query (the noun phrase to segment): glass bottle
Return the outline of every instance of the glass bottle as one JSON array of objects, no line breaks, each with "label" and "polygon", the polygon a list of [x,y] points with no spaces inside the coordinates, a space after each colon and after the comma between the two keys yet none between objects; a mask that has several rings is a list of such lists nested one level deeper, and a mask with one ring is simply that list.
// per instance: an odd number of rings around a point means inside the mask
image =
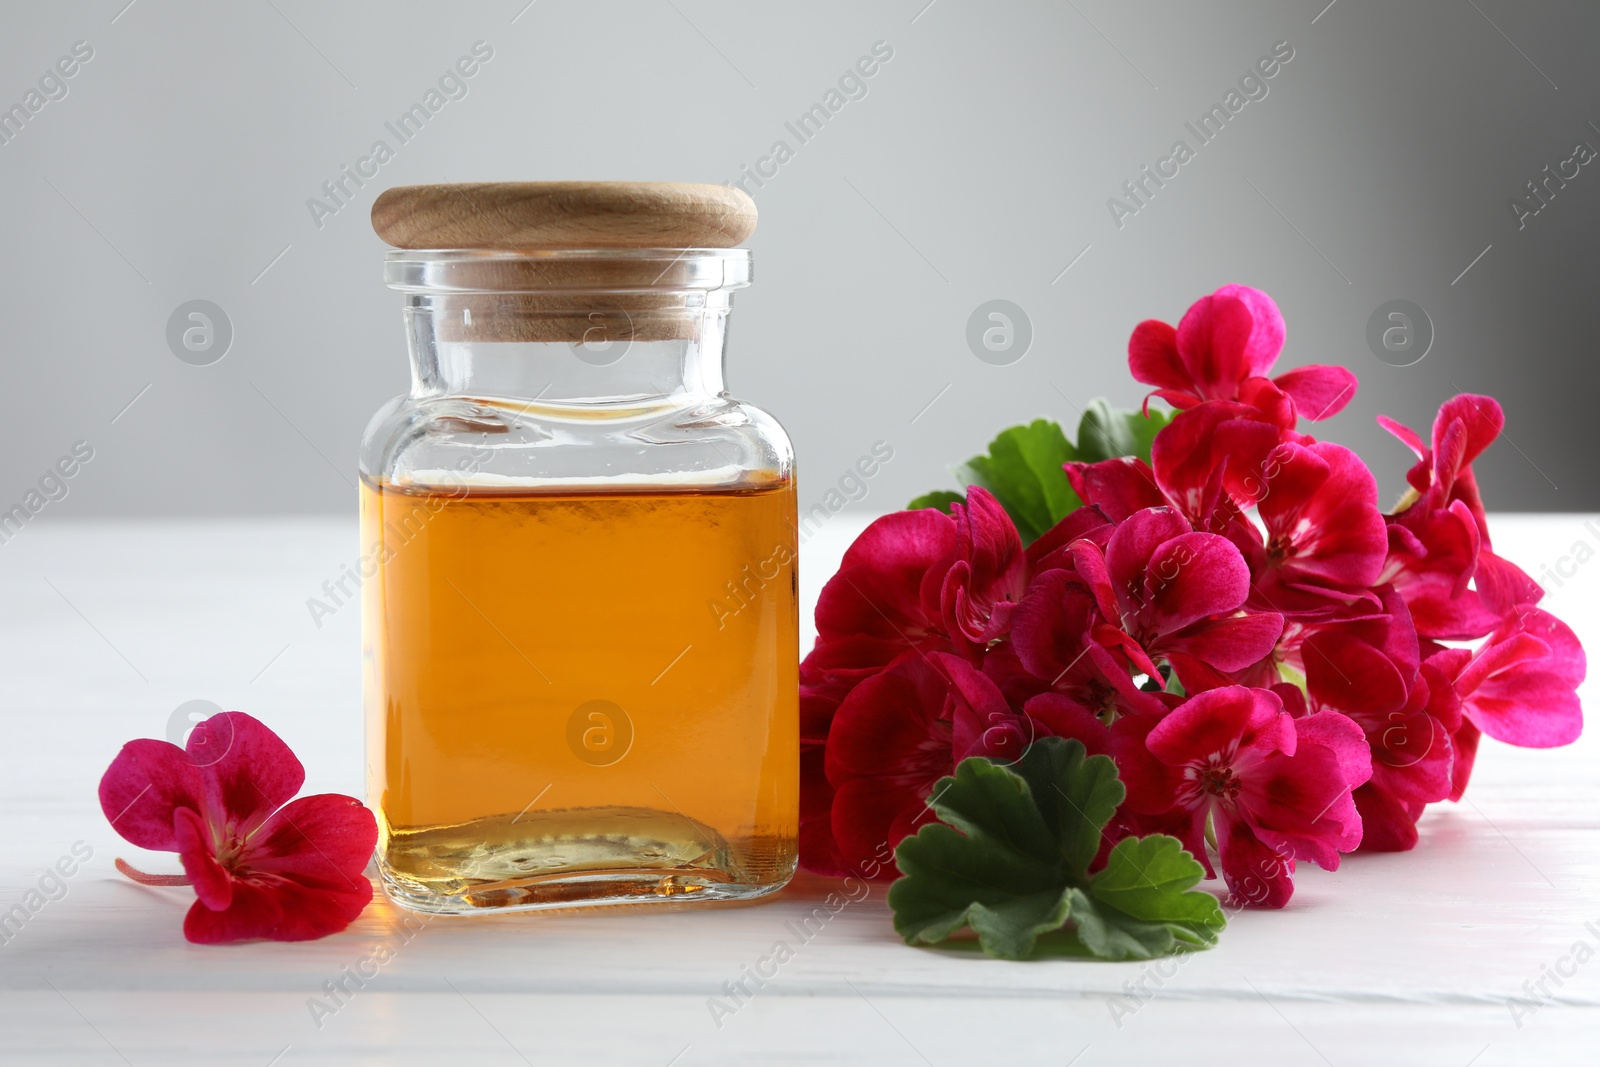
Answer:
[{"label": "glass bottle", "polygon": [[387,254],[387,283],[404,294],[412,377],[410,391],[380,409],[366,431],[361,452],[364,677],[369,801],[379,818],[378,867],[388,896],[411,909],[443,913],[631,902],[751,898],[779,889],[794,872],[798,818],[797,562],[793,454],[785,433],[771,416],[726,394],[722,350],[732,291],[750,283],[750,253],[742,248],[398,249]]}]

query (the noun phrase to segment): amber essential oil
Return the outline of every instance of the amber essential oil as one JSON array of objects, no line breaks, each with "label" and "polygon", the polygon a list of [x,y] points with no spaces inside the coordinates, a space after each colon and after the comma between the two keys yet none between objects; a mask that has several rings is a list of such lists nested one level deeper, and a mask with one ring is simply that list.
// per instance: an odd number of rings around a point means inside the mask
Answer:
[{"label": "amber essential oil", "polygon": [[784,884],[794,870],[798,824],[798,659],[794,487],[788,478],[730,488],[568,493],[480,488],[420,491],[362,480],[362,543],[377,570],[363,582],[368,788],[379,823],[378,862],[388,893],[409,907],[436,912],[760,895]]}]

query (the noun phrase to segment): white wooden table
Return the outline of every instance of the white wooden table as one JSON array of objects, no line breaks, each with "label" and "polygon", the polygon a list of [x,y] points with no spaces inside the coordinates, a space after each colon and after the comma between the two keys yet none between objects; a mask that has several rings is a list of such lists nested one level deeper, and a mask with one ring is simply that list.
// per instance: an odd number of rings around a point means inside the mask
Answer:
[{"label": "white wooden table", "polygon": [[[1163,965],[988,961],[968,951],[909,950],[893,935],[881,887],[841,912],[720,1028],[707,1005],[836,885],[804,877],[775,900],[719,910],[611,911],[433,920],[406,940],[395,910],[380,900],[347,932],[315,943],[196,947],[180,936],[189,891],[141,888],[114,874],[113,857],[168,871],[176,859],[127,847],[107,825],[94,796],[99,776],[123,740],[165,734],[172,709],[192,698],[250,711],[280,732],[308,766],[307,790],[361,794],[357,609],[351,605],[315,628],[304,602],[358,554],[353,524],[318,520],[73,524],[42,517],[0,550],[0,913],[19,901],[80,840],[94,855],[29,920],[0,943],[0,1062],[101,1064],[526,1063],[640,1064],[787,1063],[1091,1065],[1117,1063],[1405,1065],[1595,1064],[1600,1028],[1600,745],[1594,731],[1567,750],[1529,753],[1486,741],[1467,803],[1429,812],[1415,853],[1353,857],[1334,875],[1304,866],[1288,910],[1238,914],[1215,950]],[[1600,528],[1581,517],[1501,517],[1494,523],[1497,547],[1537,574],[1583,542],[1600,549]],[[1585,563],[1546,602],[1600,650],[1600,563]],[[804,547],[805,616],[860,521],[839,515]],[[318,1027],[307,1002],[383,944],[395,945],[394,958]],[[1536,1009],[1516,1018],[1507,1002],[1554,969],[1573,971],[1579,941],[1585,961]]]}]

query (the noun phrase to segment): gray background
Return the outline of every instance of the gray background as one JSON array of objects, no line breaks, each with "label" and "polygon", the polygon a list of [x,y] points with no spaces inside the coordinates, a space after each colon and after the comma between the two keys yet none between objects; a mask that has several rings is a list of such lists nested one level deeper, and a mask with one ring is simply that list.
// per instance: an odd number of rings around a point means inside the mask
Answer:
[{"label": "gray background", "polygon": [[[1233,280],[1268,289],[1284,308],[1290,340],[1280,366],[1340,362],[1360,374],[1363,390],[1346,412],[1313,432],[1358,448],[1378,472],[1386,500],[1398,493],[1408,454],[1372,424],[1380,411],[1425,429],[1439,403],[1457,390],[1492,392],[1508,408],[1508,436],[1479,465],[1492,509],[1600,509],[1600,478],[1592,459],[1600,164],[1589,166],[1520,231],[1506,201],[1583,139],[1600,148],[1600,10],[1591,4],[1286,2],[1282,3],[965,2],[779,3],[510,1],[456,4],[107,2],[7,6],[0,41],[0,104],[10,106],[78,39],[96,54],[0,153],[0,244],[6,308],[0,509],[11,506],[80,438],[96,455],[35,523],[81,516],[354,512],[355,447],[369,413],[408,382],[397,296],[380,283],[382,249],[365,216],[387,184],[484,179],[614,178],[725,181],[758,158],[879,39],[895,54],[823,130],[758,191],[757,283],[739,298],[730,340],[729,387],[781,418],[801,456],[802,504],[814,502],[878,439],[896,450],[856,508],[886,510],[951,481],[947,471],[1006,425],[1044,415],[1075,423],[1073,406],[1099,394],[1130,405],[1144,393],[1126,374],[1126,337],[1141,318],[1177,319],[1192,300]],[[1120,230],[1105,202],[1176,139],[1280,39],[1296,52],[1268,87]],[[495,56],[353,200],[318,229],[305,202],[370,144],[480,38]],[[1369,315],[1396,297],[1422,305],[1438,334],[1426,359],[1406,369],[1380,363],[1364,340]],[[183,364],[165,343],[167,317],[189,299],[214,300],[234,325],[232,350],[211,367]],[[975,359],[964,338],[972,309],[998,297],[1025,308],[1035,335],[1025,359],[1000,367]]]}]

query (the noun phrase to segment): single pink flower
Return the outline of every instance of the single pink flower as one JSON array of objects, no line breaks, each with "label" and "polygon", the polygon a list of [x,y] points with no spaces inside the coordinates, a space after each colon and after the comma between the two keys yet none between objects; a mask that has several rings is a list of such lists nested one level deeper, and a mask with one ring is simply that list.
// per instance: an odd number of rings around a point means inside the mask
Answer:
[{"label": "single pink flower", "polygon": [[194,727],[184,749],[164,741],[140,739],[125,744],[102,778],[98,791],[102,809],[118,833],[137,847],[179,853],[185,876],[145,875],[118,859],[118,869],[135,880],[155,884],[191,884],[198,898],[185,917],[184,934],[191,942],[211,944],[253,939],[309,940],[343,930],[371,901],[373,888],[363,871],[375,847],[377,830],[373,814],[354,798],[333,793],[291,799],[304,782],[304,768],[281,739],[253,717],[237,711],[216,714]]},{"label": "single pink flower", "polygon": [[1241,403],[1215,400],[1181,413],[1157,434],[1152,444],[1152,467],[1157,482],[1167,499],[1198,529],[1221,534],[1264,494],[1274,455],[1286,436],[1278,427],[1259,418],[1257,410]]},{"label": "single pink flower", "polygon": [[[1048,571],[1035,578],[1013,616],[1010,645],[991,651],[983,666],[1014,702],[1049,693],[1058,699],[1049,706],[1061,709],[1075,707],[1107,726],[1123,714],[1145,713],[1162,714],[1168,709],[1162,695],[1138,688],[1125,664],[1092,637],[1094,628],[1103,621],[1092,593],[1074,573],[1064,570]],[[1072,737],[1078,734],[1053,729],[1058,736]],[[1086,739],[1080,737],[1092,753],[1098,749]]]},{"label": "single pink flower", "polygon": [[1403,851],[1414,847],[1418,839],[1415,825],[1425,806],[1450,796],[1455,752],[1451,740],[1461,725],[1460,703],[1448,679],[1433,665],[1420,663],[1420,646],[1403,598],[1391,585],[1379,588],[1385,612],[1365,618],[1322,625],[1312,631],[1301,646],[1310,706],[1318,711],[1337,710],[1361,726],[1372,753],[1372,779],[1356,790],[1355,800],[1363,822],[1362,849],[1372,851]]},{"label": "single pink flower", "polygon": [[941,606],[946,632],[969,657],[976,658],[1009,628],[1010,617],[1026,588],[1028,561],[1013,521],[992,494],[976,485],[968,488],[966,503],[950,505],[956,531],[955,559],[944,576],[941,594]]},{"label": "single pink flower", "polygon": [[1077,571],[1095,600],[1102,619],[1091,631],[1097,642],[1125,656],[1134,671],[1161,680],[1157,660],[1165,660],[1190,690],[1208,684],[1212,673],[1242,670],[1270,654],[1283,629],[1283,617],[1275,613],[1237,614],[1249,594],[1250,573],[1237,547],[1221,535],[1193,531],[1182,517],[1167,507],[1140,511],[1118,526],[1104,550],[1085,540],[1072,546]]},{"label": "single pink flower", "polygon": [[1484,510],[1471,465],[1500,435],[1505,423],[1503,408],[1495,399],[1485,395],[1459,394],[1442,404],[1433,424],[1431,447],[1424,444],[1417,433],[1385,415],[1376,420],[1418,456],[1418,462],[1407,472],[1407,481],[1429,507],[1442,508],[1457,500],[1467,504],[1487,544],[1488,533]]},{"label": "single pink flower", "polygon": [[1210,818],[1223,874],[1236,900],[1257,905],[1281,908],[1291,898],[1294,861],[1305,858],[1329,870],[1338,868],[1340,853],[1354,850],[1361,841],[1361,821],[1351,793],[1371,776],[1370,755],[1360,727],[1339,713],[1330,711],[1297,717],[1286,710],[1279,690],[1229,686],[1198,694],[1161,719],[1126,717],[1113,730],[1116,757],[1128,790],[1128,806],[1134,813],[1170,824],[1175,812],[1184,816],[1178,837],[1210,869],[1203,833]]},{"label": "single pink flower", "polygon": [[1254,608],[1284,612],[1331,612],[1360,600],[1384,568],[1388,543],[1386,523],[1379,509],[1375,477],[1354,452],[1330,442],[1305,445],[1284,442],[1276,447],[1264,472],[1264,487],[1257,500],[1257,510],[1266,533],[1264,541],[1253,543],[1245,556],[1252,566]]},{"label": "single pink flower", "polygon": [[1373,759],[1373,778],[1354,792],[1363,825],[1363,851],[1406,851],[1416,846],[1418,839],[1416,824],[1427,804],[1452,797],[1455,773],[1460,769],[1461,756],[1455,744],[1463,723],[1460,702],[1451,685],[1434,664],[1425,661],[1420,668],[1405,707],[1387,714],[1380,723],[1372,715],[1352,716],[1366,732]]},{"label": "single pink flower", "polygon": [[1479,649],[1467,656],[1463,650],[1448,650],[1437,657],[1461,701],[1463,715],[1484,733],[1500,741],[1524,747],[1544,748],[1565,745],[1577,739],[1582,729],[1581,703],[1576,690],[1586,676],[1586,656],[1576,636],[1566,624],[1542,609],[1528,606],[1510,615]]},{"label": "single pink flower", "polygon": [[1419,460],[1406,474],[1415,498],[1389,518],[1390,549],[1380,581],[1393,582],[1409,603],[1420,635],[1439,640],[1469,640],[1483,637],[1496,626],[1504,612],[1484,603],[1478,590],[1469,587],[1480,563],[1480,552],[1490,545],[1487,519],[1470,464],[1495,441],[1504,425],[1504,411],[1492,397],[1462,393],[1443,404],[1433,426],[1431,446],[1425,445],[1414,431],[1383,415],[1377,420],[1416,454]]},{"label": "single pink flower", "polygon": [[1129,343],[1129,364],[1134,379],[1157,388],[1151,393],[1183,411],[1207,401],[1244,401],[1283,429],[1292,429],[1298,415],[1315,421],[1333,416],[1355,395],[1356,377],[1343,367],[1315,365],[1302,367],[1269,380],[1268,376],[1283,347],[1285,332],[1283,317],[1272,298],[1260,290],[1240,285],[1227,285],[1191,305],[1176,328],[1157,320],[1145,320],[1135,329]]}]

